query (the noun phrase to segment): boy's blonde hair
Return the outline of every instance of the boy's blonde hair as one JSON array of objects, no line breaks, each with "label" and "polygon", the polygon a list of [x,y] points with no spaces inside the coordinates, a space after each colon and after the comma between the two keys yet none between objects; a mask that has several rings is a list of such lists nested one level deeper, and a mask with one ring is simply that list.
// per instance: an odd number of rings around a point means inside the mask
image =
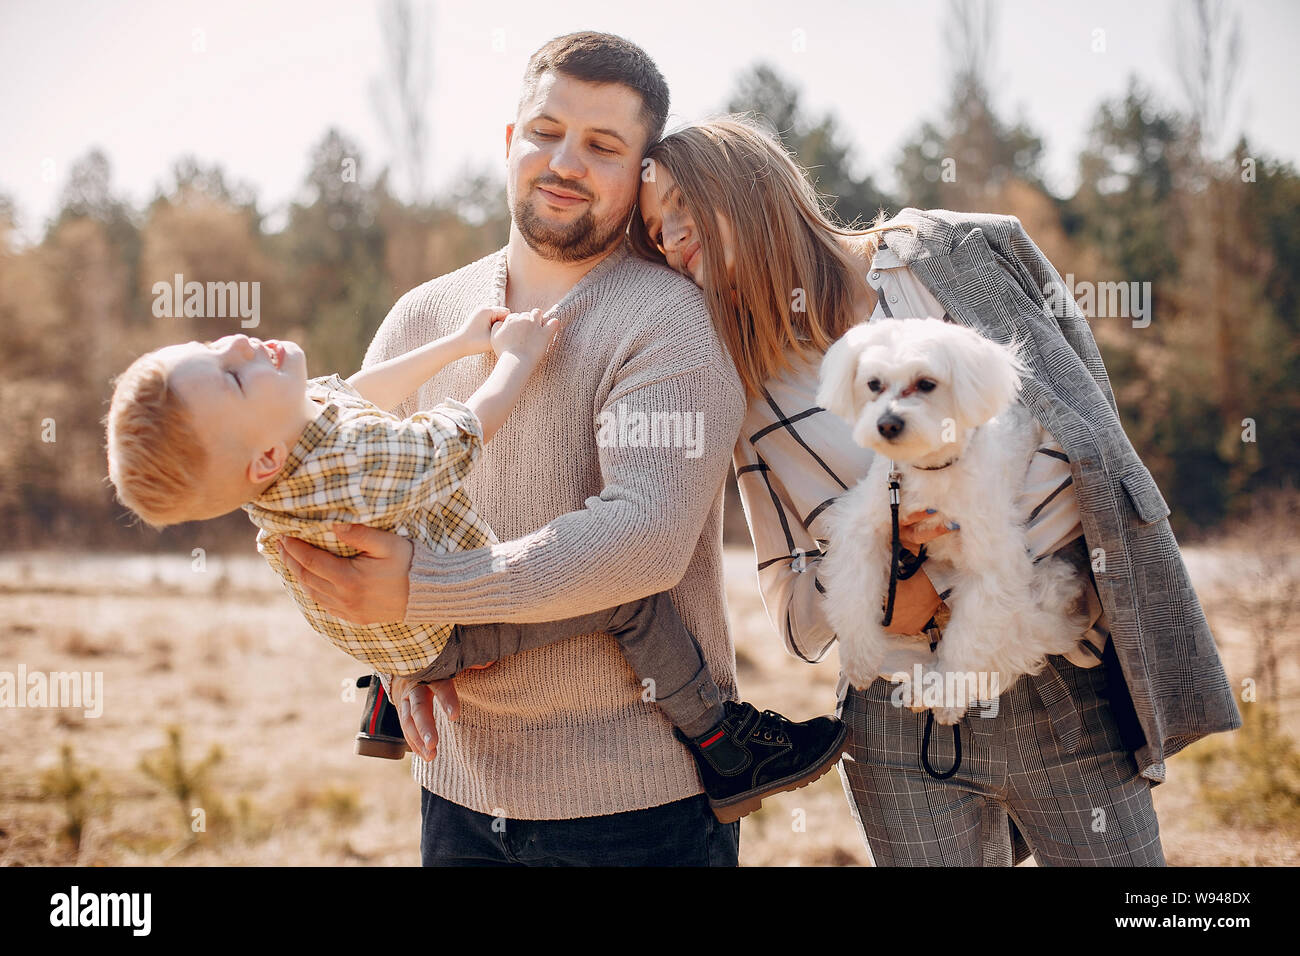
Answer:
[{"label": "boy's blonde hair", "polygon": [[179,395],[170,387],[168,366],[154,351],[138,358],[117,378],[106,422],[108,471],[119,501],[156,530],[191,519],[201,496],[209,456]]}]

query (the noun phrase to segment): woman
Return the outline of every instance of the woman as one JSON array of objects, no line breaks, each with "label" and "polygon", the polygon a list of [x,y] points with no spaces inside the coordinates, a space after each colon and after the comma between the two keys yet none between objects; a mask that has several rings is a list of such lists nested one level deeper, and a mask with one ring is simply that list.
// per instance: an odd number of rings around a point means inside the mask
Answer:
[{"label": "woman", "polygon": [[[703,290],[720,336],[735,361],[751,402],[734,454],[735,471],[756,550],[762,599],[792,654],[810,662],[821,661],[835,638],[824,614],[816,567],[829,546],[825,508],[867,472],[872,453],[852,443],[849,427],[815,403],[819,360],[829,345],[857,321],[932,315],[951,320],[946,309],[888,245],[916,241],[915,231],[880,219],[871,230],[842,229],[824,215],[808,177],[768,133],[735,116],[690,127],[666,137],[648,153],[652,162],[631,227],[634,249],[691,277]],[[1089,587],[1094,624],[1070,659],[1052,658],[1044,675],[1021,681],[999,700],[996,718],[972,711],[953,730],[928,734],[925,717],[890,703],[890,683],[883,677],[861,690],[840,681],[839,712],[850,728],[849,755],[840,766],[850,806],[877,865],[1008,864],[1022,834],[1041,864],[1163,865],[1164,860],[1147,778],[1139,774],[1121,692],[1112,709],[1107,677],[1117,668],[1097,666],[1110,648],[1096,591]],[[1069,462],[1061,447],[1043,426],[1022,501],[1035,554],[1074,553],[1086,576],[1087,560]],[[923,570],[899,584],[892,632],[918,635],[920,655],[941,635],[943,583],[929,580]],[[904,517],[902,543],[912,552],[933,536],[961,531],[923,512]],[[922,750],[936,769],[960,765],[948,780],[922,769]]]}]

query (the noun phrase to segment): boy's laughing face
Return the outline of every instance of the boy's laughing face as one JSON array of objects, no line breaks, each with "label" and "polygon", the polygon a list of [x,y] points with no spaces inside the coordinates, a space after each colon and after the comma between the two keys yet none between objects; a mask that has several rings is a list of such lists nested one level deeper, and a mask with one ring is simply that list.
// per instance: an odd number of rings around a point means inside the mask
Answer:
[{"label": "boy's laughing face", "polygon": [[159,355],[169,365],[169,383],[181,399],[221,476],[231,475],[237,466],[249,482],[257,485],[279,469],[301,430],[306,388],[306,359],[303,350],[293,342],[255,339],[239,333],[209,343],[191,342],[160,349]]}]

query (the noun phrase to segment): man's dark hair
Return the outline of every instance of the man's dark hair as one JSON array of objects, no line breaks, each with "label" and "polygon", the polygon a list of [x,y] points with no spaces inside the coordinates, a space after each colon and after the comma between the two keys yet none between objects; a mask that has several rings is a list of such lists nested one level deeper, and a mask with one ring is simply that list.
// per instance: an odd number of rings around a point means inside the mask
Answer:
[{"label": "man's dark hair", "polygon": [[648,132],[647,148],[662,137],[669,109],[669,91],[665,80],[652,60],[640,47],[616,35],[585,31],[554,38],[537,50],[529,59],[523,79],[520,107],[535,93],[541,76],[551,72],[594,84],[619,83],[636,91],[642,99],[641,117]]}]

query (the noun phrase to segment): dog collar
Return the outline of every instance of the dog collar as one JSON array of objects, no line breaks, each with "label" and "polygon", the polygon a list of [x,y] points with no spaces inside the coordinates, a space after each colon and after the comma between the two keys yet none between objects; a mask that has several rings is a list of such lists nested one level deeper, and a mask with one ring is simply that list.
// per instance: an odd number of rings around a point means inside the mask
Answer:
[{"label": "dog collar", "polygon": [[[944,470],[957,462],[960,458],[960,454],[949,461],[941,465],[935,466],[908,465],[913,469],[930,471]],[[972,432],[978,431],[978,425]],[[891,461],[891,466],[895,467],[893,464]]]},{"label": "dog collar", "polygon": [[961,457],[959,456],[942,465],[936,466],[929,466],[911,465],[910,467],[919,470],[934,471],[944,469],[954,464]]}]

